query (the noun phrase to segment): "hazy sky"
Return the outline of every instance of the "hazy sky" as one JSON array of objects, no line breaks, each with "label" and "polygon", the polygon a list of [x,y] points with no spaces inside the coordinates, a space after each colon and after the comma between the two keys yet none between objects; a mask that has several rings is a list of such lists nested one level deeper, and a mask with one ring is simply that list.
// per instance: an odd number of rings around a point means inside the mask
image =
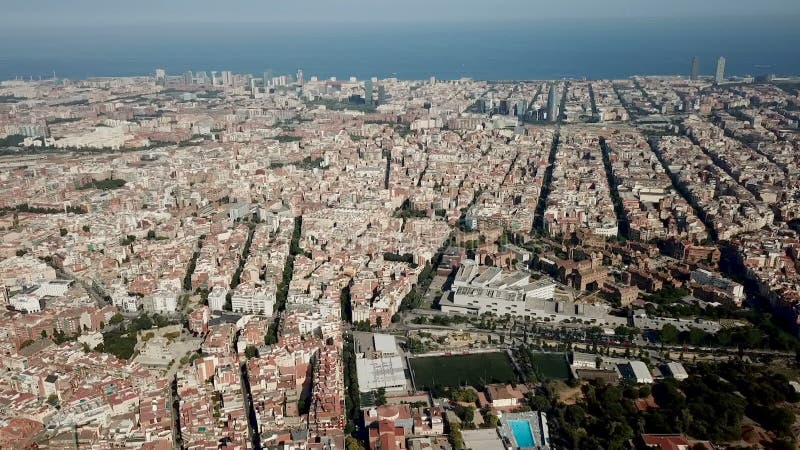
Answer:
[{"label": "hazy sky", "polygon": [[17,27],[86,26],[132,24],[250,22],[395,22],[541,20],[557,18],[626,18],[675,18],[697,16],[800,15],[800,0],[450,0],[153,0],[1,0],[0,5],[0,25]]}]

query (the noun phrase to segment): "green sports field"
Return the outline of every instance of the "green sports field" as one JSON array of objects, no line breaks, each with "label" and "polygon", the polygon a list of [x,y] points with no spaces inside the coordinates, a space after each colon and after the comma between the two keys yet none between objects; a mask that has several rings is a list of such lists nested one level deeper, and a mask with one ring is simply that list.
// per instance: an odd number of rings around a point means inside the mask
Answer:
[{"label": "green sports field", "polygon": [[533,362],[537,375],[542,378],[549,379],[556,379],[565,380],[570,378],[570,370],[564,353],[551,353],[533,352]]},{"label": "green sports field", "polygon": [[430,388],[435,386],[450,387],[455,387],[468,385],[477,386],[494,383],[508,383],[517,381],[517,376],[507,354],[500,352],[463,355],[456,355],[412,358],[410,362],[414,375],[414,379],[417,389]]}]

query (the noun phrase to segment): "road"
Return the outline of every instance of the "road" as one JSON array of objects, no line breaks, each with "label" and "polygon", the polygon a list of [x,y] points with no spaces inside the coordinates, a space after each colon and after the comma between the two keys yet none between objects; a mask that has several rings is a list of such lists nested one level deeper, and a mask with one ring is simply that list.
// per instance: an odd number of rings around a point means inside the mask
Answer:
[{"label": "road", "polygon": [[490,336],[493,340],[499,340],[500,335],[505,337],[505,347],[519,345],[532,340],[542,340],[554,343],[590,345],[595,344],[601,347],[624,352],[628,350],[634,351],[643,350],[651,352],[686,352],[735,356],[743,355],[753,357],[767,356],[792,358],[796,356],[795,352],[766,349],[749,349],[741,350],[737,347],[699,347],[679,345],[663,345],[638,337],[629,342],[620,337],[608,335],[590,336],[581,324],[568,324],[574,328],[564,326],[565,324],[556,324],[543,322],[529,323],[511,321],[508,328],[503,327],[500,322],[495,330],[479,328],[468,322],[450,325],[415,324],[409,321],[414,317],[440,315],[447,315],[439,311],[413,311],[404,314],[400,322],[394,323],[386,329],[386,332],[408,337],[413,332],[440,332],[444,331],[465,332]]}]

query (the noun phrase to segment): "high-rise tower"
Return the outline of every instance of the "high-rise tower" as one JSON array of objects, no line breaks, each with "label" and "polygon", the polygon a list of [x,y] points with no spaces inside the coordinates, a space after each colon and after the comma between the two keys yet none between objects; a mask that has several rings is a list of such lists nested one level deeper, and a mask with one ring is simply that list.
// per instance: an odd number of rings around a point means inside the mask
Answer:
[{"label": "high-rise tower", "polygon": [[373,84],[372,79],[367,79],[364,84],[365,88],[365,93],[364,97],[366,106],[367,105],[372,105],[373,103]]},{"label": "high-rise tower", "polygon": [[700,62],[699,58],[695,56],[692,59],[691,76],[691,80],[696,80],[699,78],[700,68]]},{"label": "high-rise tower", "polygon": [[717,84],[721,84],[724,80],[725,67],[726,61],[725,57],[720,56],[718,59],[717,64],[715,76],[715,80]]},{"label": "high-rise tower", "polygon": [[548,95],[547,108],[547,120],[551,122],[555,122],[557,117],[557,113],[558,107],[556,96],[557,87],[556,83],[552,83],[550,87]]},{"label": "high-rise tower", "polygon": [[166,73],[164,69],[158,68],[155,71],[155,81],[157,85],[165,86],[166,82]]},{"label": "high-rise tower", "polygon": [[381,83],[378,87],[378,104],[381,105],[386,103],[386,89],[384,85]]}]

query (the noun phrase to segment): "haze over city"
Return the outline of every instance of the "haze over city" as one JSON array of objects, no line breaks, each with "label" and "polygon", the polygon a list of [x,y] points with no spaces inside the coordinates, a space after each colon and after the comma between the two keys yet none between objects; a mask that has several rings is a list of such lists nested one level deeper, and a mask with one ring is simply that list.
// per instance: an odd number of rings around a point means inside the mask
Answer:
[{"label": "haze over city", "polygon": [[0,18],[0,449],[548,450],[553,449],[798,449],[800,401],[800,37],[797,1],[499,1],[309,2],[5,1]]},{"label": "haze over city", "polygon": [[143,0],[118,4],[97,0],[80,0],[73,2],[63,2],[55,0],[6,0],[4,4],[4,14],[0,22],[5,26],[41,28],[53,26],[95,26],[105,24],[117,25],[187,23],[281,23],[390,22],[495,22],[525,20],[579,19],[617,19],[622,27],[622,20],[647,18],[732,17],[786,16],[799,14],[797,3],[790,0],[766,0],[755,2],[712,0],[701,2],[686,0],[674,0],[667,2],[651,0],[608,0],[601,2],[589,0],[567,0],[559,2],[516,0],[502,0],[495,2],[464,0],[457,2],[450,0],[408,0],[401,2],[376,2],[365,0],[347,0],[343,2],[330,2],[322,0],[311,0],[299,3],[240,0],[225,4],[209,0],[163,2],[156,0]]}]

